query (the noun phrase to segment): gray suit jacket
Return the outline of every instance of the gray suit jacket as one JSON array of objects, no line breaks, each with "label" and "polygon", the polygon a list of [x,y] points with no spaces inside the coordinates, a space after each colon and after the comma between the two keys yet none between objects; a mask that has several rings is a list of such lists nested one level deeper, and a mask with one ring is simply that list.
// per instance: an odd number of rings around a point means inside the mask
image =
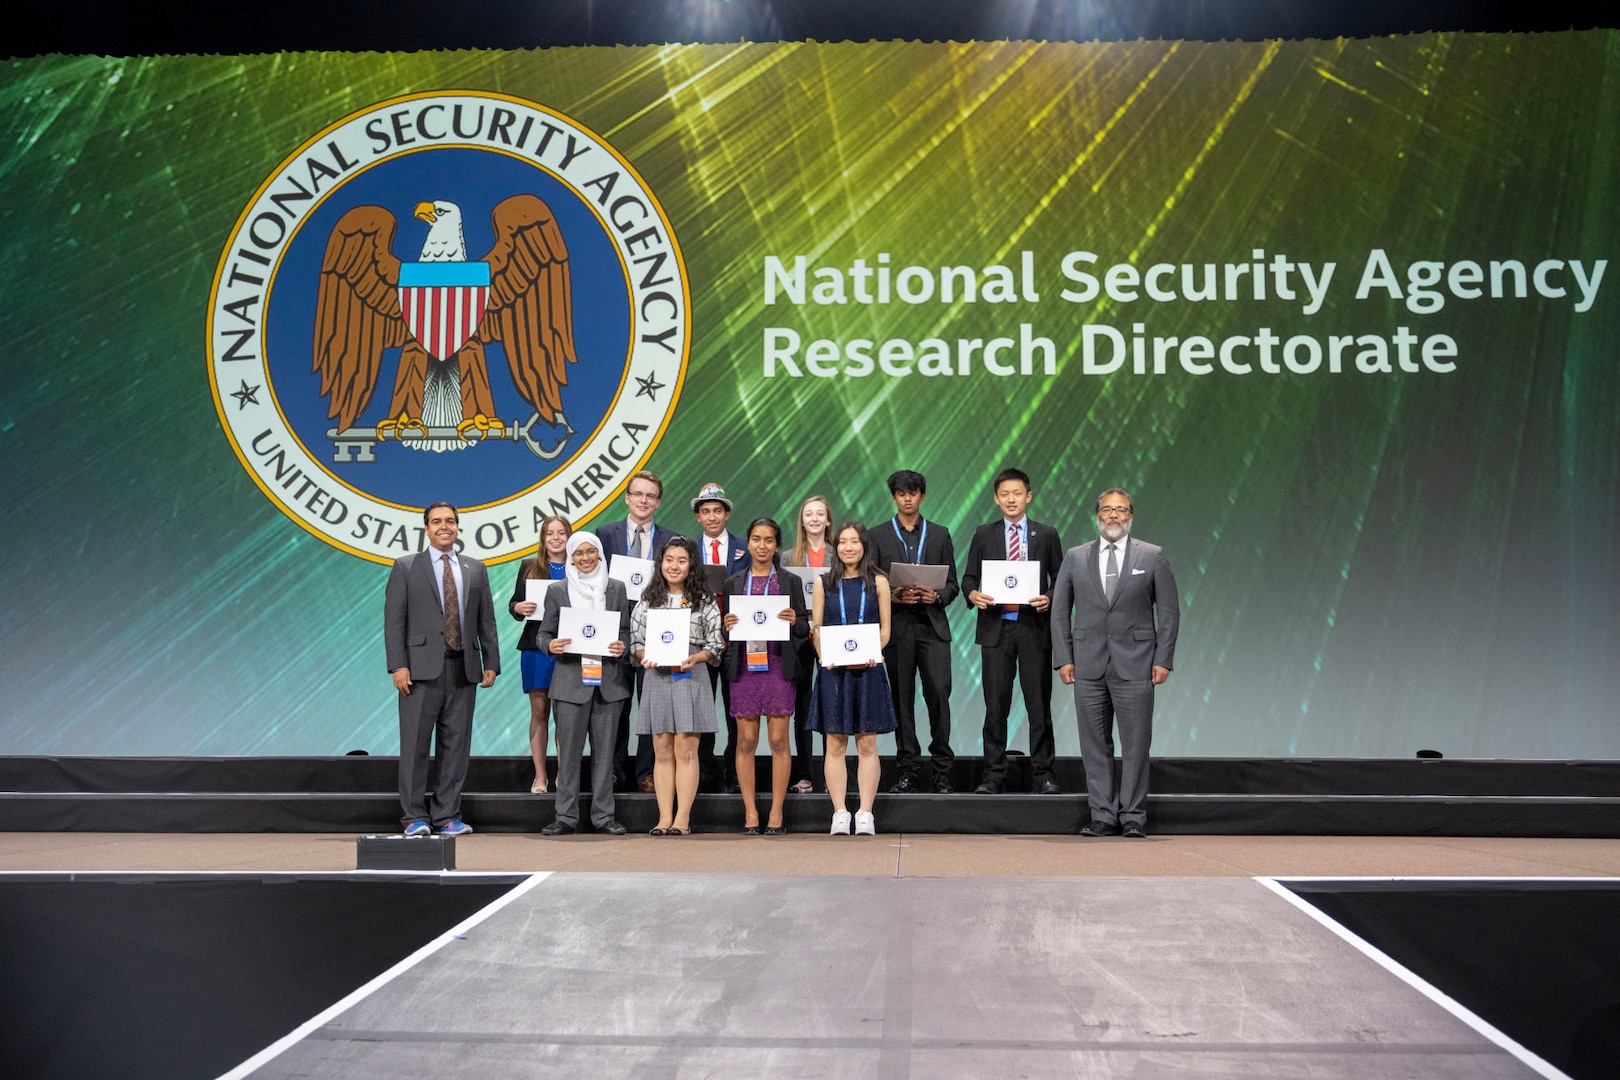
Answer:
[{"label": "gray suit jacket", "polygon": [[[580,653],[556,654],[550,692],[553,700],[577,704],[589,704],[593,699],[593,692],[599,690],[604,701],[622,701],[630,696],[629,674],[626,665],[607,656],[604,651],[601,687],[587,686],[582,680]],[[535,640],[536,647],[543,653],[549,653],[551,643],[557,638],[561,608],[571,606],[566,580],[554,581],[546,592],[543,614]],[[625,644],[628,657],[631,611],[624,584],[609,578],[606,590],[607,609],[620,612],[620,640]]]},{"label": "gray suit jacket", "polygon": [[[408,667],[413,681],[430,681],[442,674],[445,656],[444,614],[432,568],[432,558],[424,551],[398,558],[394,563],[385,590],[385,647],[389,672]],[[465,675],[470,682],[479,683],[485,670],[500,672],[500,662],[493,603],[484,562],[458,554],[463,583],[459,602],[463,615],[463,660]]]},{"label": "gray suit jacket", "polygon": [[1067,550],[1052,593],[1053,667],[1074,663],[1078,679],[1101,680],[1111,658],[1115,674],[1126,680],[1149,680],[1154,666],[1172,669],[1179,622],[1179,605],[1177,589],[1171,568],[1161,549],[1131,536],[1128,542],[1113,605],[1106,602],[1099,576],[1100,539]]}]

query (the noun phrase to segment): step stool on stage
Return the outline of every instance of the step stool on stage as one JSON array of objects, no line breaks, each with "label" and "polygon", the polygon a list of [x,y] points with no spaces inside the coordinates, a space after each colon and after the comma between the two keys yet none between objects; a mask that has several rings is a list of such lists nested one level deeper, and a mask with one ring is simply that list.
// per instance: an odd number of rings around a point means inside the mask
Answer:
[{"label": "step stool on stage", "polygon": [[437,835],[408,838],[397,835],[362,835],[357,842],[357,870],[447,871],[456,869],[455,852],[455,838]]}]

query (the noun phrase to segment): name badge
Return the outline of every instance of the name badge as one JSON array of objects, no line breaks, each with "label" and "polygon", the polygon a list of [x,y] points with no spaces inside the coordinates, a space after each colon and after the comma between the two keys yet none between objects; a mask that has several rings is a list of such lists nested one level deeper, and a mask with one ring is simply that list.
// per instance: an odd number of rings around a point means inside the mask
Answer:
[{"label": "name badge", "polygon": [[751,672],[764,672],[769,670],[769,658],[766,643],[762,642],[749,642],[746,656],[747,664],[747,670]]},{"label": "name badge", "polygon": [[602,661],[600,657],[588,656],[581,656],[581,679],[584,684],[590,686],[600,686],[602,681]]}]

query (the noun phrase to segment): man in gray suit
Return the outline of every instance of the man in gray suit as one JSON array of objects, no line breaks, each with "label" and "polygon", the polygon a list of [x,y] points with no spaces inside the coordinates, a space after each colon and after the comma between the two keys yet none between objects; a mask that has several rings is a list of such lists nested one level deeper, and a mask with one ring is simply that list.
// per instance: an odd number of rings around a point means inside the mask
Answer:
[{"label": "man in gray suit", "polygon": [[[1130,536],[1134,505],[1125,490],[1111,487],[1098,498],[1095,511],[1101,539],[1067,550],[1053,589],[1052,611],[1054,661],[1063,684],[1074,685],[1081,747],[1091,816],[1081,835],[1144,837],[1149,755],[1155,687],[1166,681],[1172,668],[1179,621],[1178,595],[1171,567],[1160,548]],[[1123,764],[1117,792],[1113,767],[1113,726],[1118,719]]]},{"label": "man in gray suit", "polygon": [[[456,836],[473,831],[460,818],[460,798],[468,767],[476,686],[491,687],[500,669],[492,596],[483,562],[457,554],[458,513],[452,504],[437,501],[423,512],[430,548],[395,560],[385,591],[385,645],[388,665],[398,697],[401,736],[399,774],[405,836],[425,836],[436,829],[441,835]],[[428,752],[437,733],[437,776],[430,809],[427,802]]]}]

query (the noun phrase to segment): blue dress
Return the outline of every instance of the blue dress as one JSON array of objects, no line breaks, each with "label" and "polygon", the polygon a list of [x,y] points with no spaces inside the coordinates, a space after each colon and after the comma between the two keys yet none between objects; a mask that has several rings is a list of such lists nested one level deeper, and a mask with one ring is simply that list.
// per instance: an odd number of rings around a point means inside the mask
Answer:
[{"label": "blue dress", "polygon": [[[849,735],[892,732],[897,726],[885,665],[879,664],[868,668],[825,668],[818,665],[807,728],[825,734]],[[838,578],[838,587],[849,622],[881,623],[876,590],[859,578]],[[836,596],[829,594],[823,599],[823,625],[846,625]],[[863,589],[866,597],[864,620],[859,617]]]},{"label": "blue dress", "polygon": [[[538,649],[528,649],[520,653],[522,688],[525,693],[535,690],[549,690],[555,665],[555,657]],[[550,562],[549,567],[551,580],[563,580],[566,576],[566,563]]]}]

